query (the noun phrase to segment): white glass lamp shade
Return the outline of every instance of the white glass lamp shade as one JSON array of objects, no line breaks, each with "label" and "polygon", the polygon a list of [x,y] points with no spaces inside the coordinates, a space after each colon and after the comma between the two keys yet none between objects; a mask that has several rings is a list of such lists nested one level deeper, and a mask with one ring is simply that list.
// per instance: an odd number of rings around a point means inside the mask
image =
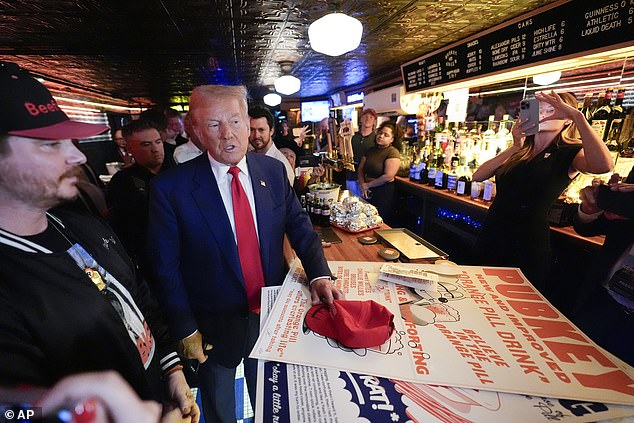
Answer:
[{"label": "white glass lamp shade", "polygon": [[281,97],[279,94],[273,93],[267,93],[263,98],[264,103],[270,107],[274,107],[280,104],[281,102]]},{"label": "white glass lamp shade", "polygon": [[274,81],[275,90],[280,94],[289,95],[293,94],[299,91],[301,86],[301,83],[299,79],[291,75],[283,75]]},{"label": "white glass lamp shade", "polygon": [[561,75],[561,71],[556,71],[552,72],[535,75],[533,77],[533,82],[538,85],[549,85],[559,81]]},{"label": "white glass lamp shade", "polygon": [[333,13],[322,17],[314,22],[309,27],[308,32],[311,48],[316,51],[331,56],[339,56],[355,49],[359,46],[362,37],[363,27],[360,21],[347,15],[340,13]]}]

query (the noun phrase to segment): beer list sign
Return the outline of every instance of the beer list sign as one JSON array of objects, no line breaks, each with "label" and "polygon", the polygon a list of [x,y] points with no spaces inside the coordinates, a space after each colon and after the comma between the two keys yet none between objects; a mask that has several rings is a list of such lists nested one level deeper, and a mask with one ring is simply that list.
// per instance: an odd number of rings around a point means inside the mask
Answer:
[{"label": "beer list sign", "polygon": [[402,65],[401,70],[406,92],[412,92],[530,64],[534,64],[579,53],[632,41],[632,34],[634,30],[634,0],[602,1],[595,0],[591,2],[571,1],[549,9],[540,13],[516,20],[489,33],[471,38],[460,44],[436,53],[432,53]]}]

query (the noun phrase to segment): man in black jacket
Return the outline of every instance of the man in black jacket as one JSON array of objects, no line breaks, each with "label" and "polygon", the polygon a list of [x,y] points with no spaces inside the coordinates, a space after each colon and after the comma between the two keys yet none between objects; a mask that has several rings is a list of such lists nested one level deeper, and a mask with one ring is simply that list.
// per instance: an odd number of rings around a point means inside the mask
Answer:
[{"label": "man in black jacket", "polygon": [[96,135],[106,130],[105,126],[70,121],[45,87],[13,63],[0,62],[0,383],[4,385],[28,384],[48,387],[69,374],[110,369],[119,372],[143,399],[172,401],[194,421],[198,421],[198,410],[184,377],[181,366],[145,283],[137,281],[133,266],[113,232],[100,219],[52,208],[77,196],[77,172],[86,159],[70,140]]},{"label": "man in black jacket", "polygon": [[[623,184],[618,182],[619,174],[614,174],[609,183],[615,200],[612,204],[602,204],[599,198],[599,184],[594,184],[581,190],[582,203],[574,222],[575,231],[584,236],[606,235],[604,245],[591,264],[584,280],[580,286],[575,307],[572,313],[571,320],[595,342],[631,365],[634,365],[634,344],[630,338],[634,330],[634,282],[632,276],[634,272],[634,216],[622,211],[627,209],[626,204],[634,204],[634,167]],[[613,207],[618,208],[620,215],[609,209]],[[631,291],[628,299],[627,291]]]},{"label": "man in black jacket", "polygon": [[149,194],[149,184],[151,179],[161,171],[164,160],[164,145],[158,130],[154,128],[150,122],[143,119],[139,119],[130,122],[122,129],[128,150],[134,157],[135,163],[131,166],[117,172],[112,178],[107,187],[106,198],[110,212],[110,223],[130,256],[143,271],[143,266],[142,262],[145,255],[145,241],[147,230]]}]

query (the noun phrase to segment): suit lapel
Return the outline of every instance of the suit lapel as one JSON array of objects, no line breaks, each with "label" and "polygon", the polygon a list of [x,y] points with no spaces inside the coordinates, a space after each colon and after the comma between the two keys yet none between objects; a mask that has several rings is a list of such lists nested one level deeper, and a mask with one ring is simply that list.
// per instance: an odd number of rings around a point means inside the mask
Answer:
[{"label": "suit lapel", "polygon": [[255,200],[260,249],[261,256],[264,274],[266,279],[270,269],[269,260],[271,251],[269,245],[271,238],[271,228],[270,221],[273,208],[271,194],[270,190],[274,188],[266,173],[257,160],[250,160],[250,156],[256,153],[249,153],[247,156],[247,162]]},{"label": "suit lapel", "polygon": [[239,280],[243,280],[236,244],[224,204],[213,173],[207,158],[207,153],[193,160],[197,160],[197,164],[195,169],[193,178],[194,184],[192,195],[196,204],[200,210],[211,233],[216,241],[218,248],[222,253]]}]

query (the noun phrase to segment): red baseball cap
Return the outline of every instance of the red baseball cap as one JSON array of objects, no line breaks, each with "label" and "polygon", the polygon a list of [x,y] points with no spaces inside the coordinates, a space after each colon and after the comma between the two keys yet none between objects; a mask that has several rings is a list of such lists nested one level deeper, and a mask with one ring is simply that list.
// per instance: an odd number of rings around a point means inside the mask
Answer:
[{"label": "red baseball cap", "polygon": [[97,135],[109,129],[106,125],[95,124],[73,121],[60,109],[56,101],[47,88],[14,63],[8,62],[0,62],[0,133],[40,139],[70,139],[85,138]]},{"label": "red baseball cap", "polygon": [[366,348],[380,346],[388,340],[394,329],[393,314],[385,307],[371,300],[362,301],[342,300],[334,300],[334,307],[336,311],[332,312],[328,306],[324,304],[315,305],[307,312],[305,323],[310,329],[319,334],[336,340],[347,347],[352,348]]}]

